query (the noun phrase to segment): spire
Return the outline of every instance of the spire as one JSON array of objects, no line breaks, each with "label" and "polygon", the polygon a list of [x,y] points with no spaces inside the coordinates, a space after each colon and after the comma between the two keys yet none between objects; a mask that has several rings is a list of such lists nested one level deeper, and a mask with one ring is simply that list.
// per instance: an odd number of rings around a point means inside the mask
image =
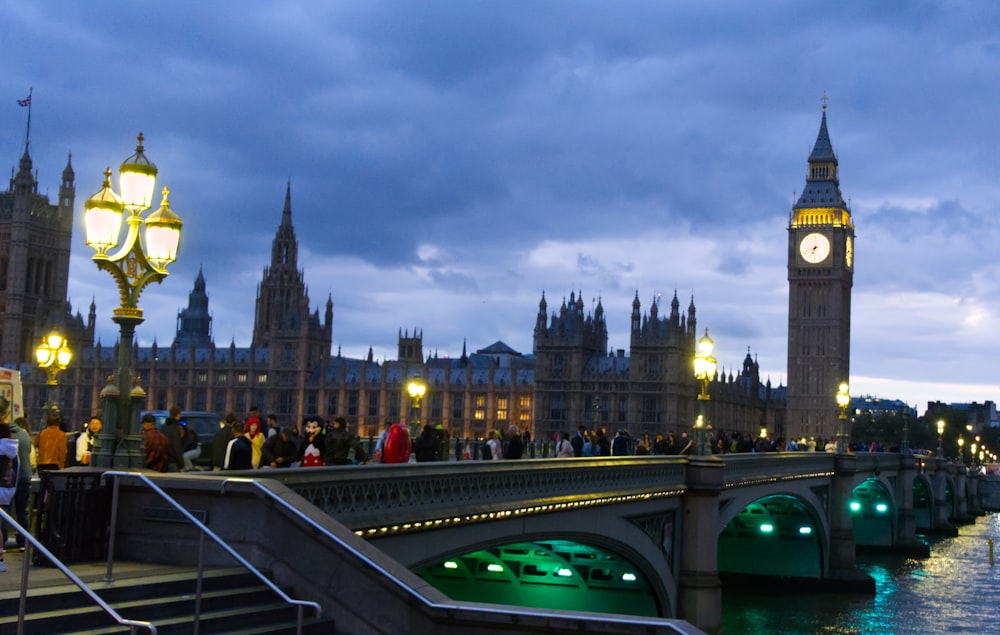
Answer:
[{"label": "spire", "polygon": [[848,210],[839,189],[838,163],[828,131],[826,113],[826,99],[824,94],[824,100],[820,128],[812,151],[808,159],[808,167],[806,185],[793,209],[834,208]]},{"label": "spire", "polygon": [[837,161],[829,135],[827,126],[826,111],[826,106],[824,102],[820,128],[815,144],[809,158],[810,163],[816,162]]},{"label": "spire", "polygon": [[286,194],[285,198],[281,224],[283,226],[291,227],[292,223],[291,218],[291,205],[290,182],[289,178],[286,188]]}]

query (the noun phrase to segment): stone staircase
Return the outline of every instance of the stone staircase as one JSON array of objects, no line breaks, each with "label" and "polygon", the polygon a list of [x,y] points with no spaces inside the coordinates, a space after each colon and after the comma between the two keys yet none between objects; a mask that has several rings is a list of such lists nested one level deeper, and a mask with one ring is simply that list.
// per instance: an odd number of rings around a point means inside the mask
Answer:
[{"label": "stone staircase", "polygon": [[[200,633],[206,635],[295,634],[298,607],[286,603],[253,575],[240,568],[207,570],[203,576]],[[190,635],[194,629],[196,573],[194,571],[133,577],[108,583],[88,582],[93,590],[125,619],[152,622],[159,635]],[[72,583],[36,587],[29,582],[24,635],[97,635],[130,633],[129,627],[120,625]],[[0,594],[0,633],[16,633],[19,598],[17,592],[6,591]],[[303,635],[334,634],[334,621],[328,617],[314,618],[312,607],[304,607]],[[146,633],[145,629],[137,629],[136,633]]]}]

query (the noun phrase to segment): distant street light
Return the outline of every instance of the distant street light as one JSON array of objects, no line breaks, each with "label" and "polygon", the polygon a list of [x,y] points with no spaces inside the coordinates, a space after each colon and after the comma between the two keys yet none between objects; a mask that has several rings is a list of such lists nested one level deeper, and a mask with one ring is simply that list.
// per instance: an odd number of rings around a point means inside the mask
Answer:
[{"label": "distant street light", "polygon": [[841,382],[838,387],[838,391],[836,395],[836,402],[840,409],[836,448],[838,454],[842,454],[847,453],[847,440],[848,436],[847,427],[847,410],[850,404],[849,386],[847,382]]},{"label": "distant street light", "polygon": [[[99,269],[107,271],[115,278],[122,303],[113,310],[113,321],[120,326],[117,387],[110,382],[101,393],[105,418],[92,465],[103,467],[144,467],[145,460],[138,414],[146,395],[131,376],[132,346],[136,327],[144,321],[142,309],[138,307],[138,300],[145,287],[152,282],[160,283],[168,274],[166,267],[176,260],[182,221],[169,207],[167,187],[163,187],[161,206],[144,219],[141,215],[151,207],[157,168],[144,154],[143,136],[140,131],[135,154],[125,160],[119,168],[120,197],[111,187],[111,168],[106,169],[102,189],[84,203],[85,214],[86,242],[96,251],[92,258]],[[124,243],[114,255],[107,252],[119,245],[123,217],[126,213],[127,232]],[[140,229],[145,226],[144,241],[140,239]],[[116,445],[123,450],[116,458]]]},{"label": "distant street light", "polygon": [[421,405],[421,400],[426,393],[427,389],[426,384],[419,375],[414,375],[406,387],[412,401],[412,423],[413,434],[419,435],[421,431],[421,415],[420,411]]},{"label": "distant street light", "polygon": [[943,434],[945,426],[945,420],[938,420],[937,423],[938,438],[937,457],[942,459],[944,455],[943,450]]},{"label": "distant street light", "polygon": [[696,351],[694,359],[694,372],[696,379],[700,381],[701,389],[697,397],[699,408],[699,413],[694,427],[696,450],[698,455],[711,455],[711,449],[709,445],[712,434],[712,427],[707,420],[706,404],[710,399],[707,389],[708,384],[714,376],[716,371],[716,360],[712,355],[714,348],[714,341],[709,337],[707,327],[705,334],[697,343]]},{"label": "distant street light", "polygon": [[[964,438],[960,436],[957,440],[958,450],[959,455],[958,458],[960,464],[964,464],[964,452],[963,448],[964,444]],[[976,448],[975,444],[972,444],[971,449],[972,454],[974,455]]]},{"label": "distant street light", "polygon": [[47,385],[51,387],[46,405],[46,410],[53,408],[58,409],[60,404],[57,378],[57,374],[67,368],[73,356],[67,339],[57,332],[53,331],[42,338],[42,342],[35,350],[36,360],[39,367],[47,371],[48,377]]}]

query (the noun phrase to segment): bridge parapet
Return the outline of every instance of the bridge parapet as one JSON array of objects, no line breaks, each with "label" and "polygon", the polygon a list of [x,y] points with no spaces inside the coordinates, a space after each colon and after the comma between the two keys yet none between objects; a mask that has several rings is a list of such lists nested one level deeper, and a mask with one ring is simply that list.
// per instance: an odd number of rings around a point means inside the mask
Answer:
[{"label": "bridge parapet", "polygon": [[725,489],[754,486],[786,480],[793,480],[833,476],[836,456],[832,453],[806,452],[786,452],[784,453],[765,453],[731,454],[724,455],[725,467]]},{"label": "bridge parapet", "polygon": [[613,459],[567,459],[482,462],[446,462],[358,467],[336,467],[289,471],[271,469],[266,476],[279,480],[311,503],[361,535],[393,533],[522,514],[541,513],[588,506],[680,495],[686,490],[687,457],[618,457]]}]

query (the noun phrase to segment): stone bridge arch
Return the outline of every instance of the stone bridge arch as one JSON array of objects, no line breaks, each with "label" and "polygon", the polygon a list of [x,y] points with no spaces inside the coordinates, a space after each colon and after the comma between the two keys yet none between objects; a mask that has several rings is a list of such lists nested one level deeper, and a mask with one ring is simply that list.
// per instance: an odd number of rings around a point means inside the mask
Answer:
[{"label": "stone bridge arch", "polygon": [[[583,594],[599,599],[613,597],[614,593],[593,593],[594,589],[608,589],[622,582],[637,582],[648,591],[651,616],[670,618],[677,615],[677,583],[675,577],[675,536],[678,532],[676,509],[664,509],[663,501],[645,506],[649,510],[637,510],[635,505],[613,506],[509,518],[471,525],[438,528],[431,532],[418,532],[369,540],[377,547],[438,588],[433,578],[446,576],[445,563],[453,560],[459,567],[466,584],[488,588],[495,578],[472,574],[471,562],[505,561],[511,564],[503,574],[512,586],[526,581],[538,588],[553,584],[560,586],[575,584]],[[565,560],[570,576],[553,575],[552,568],[562,564],[559,559]],[[543,576],[537,567],[542,561],[551,568]],[[598,567],[587,564],[603,557],[606,567]],[[622,580],[622,575],[634,573],[636,580]],[[581,555],[564,556],[577,548],[582,550]],[[468,589],[470,599],[480,593],[475,589]],[[453,597],[454,588],[440,589]],[[564,602],[550,608],[565,608],[565,598]],[[606,612],[619,612],[609,605]],[[608,580],[609,572],[616,577]],[[601,611],[597,607],[585,610]]]},{"label": "stone bridge arch", "polygon": [[[720,574],[741,576],[752,575],[821,579],[827,576],[829,569],[829,522],[825,499],[828,495],[826,487],[791,486],[781,490],[764,494],[753,488],[739,492],[721,505],[719,518],[718,553],[718,567]],[[762,550],[771,557],[760,559]]]}]

